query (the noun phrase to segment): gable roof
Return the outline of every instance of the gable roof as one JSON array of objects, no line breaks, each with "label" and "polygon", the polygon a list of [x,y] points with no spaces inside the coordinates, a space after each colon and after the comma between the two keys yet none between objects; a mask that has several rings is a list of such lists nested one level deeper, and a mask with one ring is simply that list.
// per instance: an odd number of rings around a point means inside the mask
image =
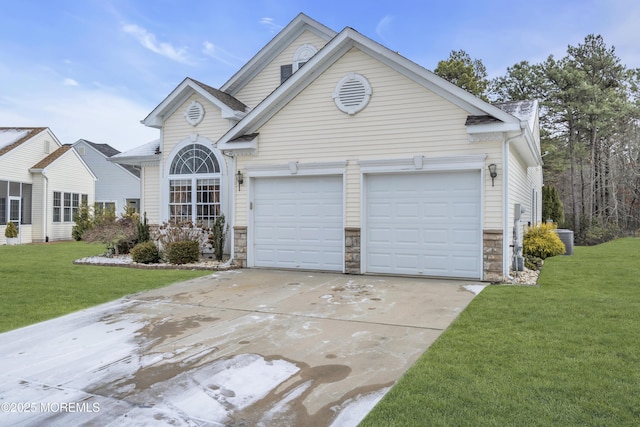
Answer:
[{"label": "gable roof", "polygon": [[[120,151],[107,144],[101,143],[95,143],[84,139],[80,139],[73,144],[74,147],[80,143],[84,143],[98,152],[108,159],[115,155],[120,154]],[[119,166],[123,168],[139,179],[141,174],[139,169],[130,165],[118,164]]]},{"label": "gable roof", "polygon": [[235,95],[281,53],[301,34],[306,30],[327,41],[335,37],[337,33],[333,30],[304,14],[300,13],[252,58],[221,87],[221,90],[230,94]]},{"label": "gable roof", "polygon": [[41,170],[52,164],[56,160],[61,157],[61,156],[72,148],[72,146],[68,144],[65,144],[34,165],[31,169],[36,169]]},{"label": "gable roof", "polygon": [[[44,131],[49,128],[43,127],[30,128],[22,127],[0,127],[0,157]],[[51,136],[55,139],[55,136]]]},{"label": "gable roof", "polygon": [[160,140],[156,139],[140,146],[134,148],[130,150],[113,156],[109,158],[109,161],[123,165],[140,165],[141,162],[159,162],[161,153],[160,148]]},{"label": "gable roof", "polygon": [[187,77],[144,119],[140,122],[147,126],[161,129],[164,118],[172,113],[190,96],[195,92],[210,102],[220,108],[222,118],[226,118],[239,120],[247,113],[247,106],[229,94],[188,77]]},{"label": "gable roof", "polygon": [[520,119],[499,108],[484,101],[463,89],[438,76],[434,73],[366,37],[350,27],[346,27],[318,52],[300,69],[268,96],[223,136],[218,142],[218,147],[222,149],[233,149],[233,141],[246,134],[254,133],[281,109],[349,50],[355,47],[397,71],[401,74],[451,102],[474,116],[490,116],[496,119],[500,126],[501,131],[518,132],[521,128]]},{"label": "gable roof", "polygon": [[[68,153],[71,153],[87,171],[95,181],[97,179],[96,177],[88,166],[73,148],[72,144],[64,144],[57,149],[53,152],[30,168],[29,171],[33,173],[42,172],[48,167],[64,156]],[[74,173],[71,170],[70,173]]]}]

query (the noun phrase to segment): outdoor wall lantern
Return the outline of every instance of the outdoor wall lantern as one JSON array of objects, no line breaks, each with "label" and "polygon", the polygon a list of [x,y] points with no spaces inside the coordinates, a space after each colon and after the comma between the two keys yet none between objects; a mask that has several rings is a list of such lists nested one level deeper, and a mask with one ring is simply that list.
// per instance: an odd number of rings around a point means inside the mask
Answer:
[{"label": "outdoor wall lantern", "polygon": [[488,167],[491,179],[492,179],[492,188],[494,185],[494,181],[497,176],[496,165],[497,164],[491,163],[493,164],[489,164]]},{"label": "outdoor wall lantern", "polygon": [[241,171],[239,170],[238,169],[236,176],[236,180],[238,184],[238,191],[240,191],[240,188],[241,186],[244,182],[244,177]]}]

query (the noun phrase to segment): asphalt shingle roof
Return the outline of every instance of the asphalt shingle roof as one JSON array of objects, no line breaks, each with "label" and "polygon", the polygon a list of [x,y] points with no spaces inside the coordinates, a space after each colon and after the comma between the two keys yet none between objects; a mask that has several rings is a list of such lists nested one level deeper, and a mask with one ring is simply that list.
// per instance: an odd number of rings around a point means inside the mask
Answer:
[{"label": "asphalt shingle roof", "polygon": [[15,134],[20,137],[12,141],[11,139],[6,141],[6,145],[0,145],[0,155],[1,156],[7,153],[30,139],[41,132],[47,129],[46,127],[29,128],[15,127],[0,127],[0,134],[6,133],[7,134],[11,133]]}]

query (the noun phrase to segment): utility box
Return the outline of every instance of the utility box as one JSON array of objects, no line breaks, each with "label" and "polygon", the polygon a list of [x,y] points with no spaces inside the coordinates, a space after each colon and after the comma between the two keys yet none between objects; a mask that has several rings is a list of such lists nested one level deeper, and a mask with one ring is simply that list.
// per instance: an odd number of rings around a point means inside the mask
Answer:
[{"label": "utility box", "polygon": [[573,255],[574,239],[574,233],[572,230],[564,229],[557,229],[553,231],[558,235],[558,236],[565,246],[565,251],[564,255]]}]

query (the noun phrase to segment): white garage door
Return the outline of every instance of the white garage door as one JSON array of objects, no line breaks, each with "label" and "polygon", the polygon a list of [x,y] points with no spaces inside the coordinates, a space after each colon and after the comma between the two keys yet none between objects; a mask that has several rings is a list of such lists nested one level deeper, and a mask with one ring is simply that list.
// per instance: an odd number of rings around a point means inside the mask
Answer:
[{"label": "white garage door", "polygon": [[366,271],[372,273],[384,273],[481,279],[481,274],[480,171],[452,172],[367,175],[366,180]]},{"label": "white garage door", "polygon": [[257,178],[253,182],[254,236],[254,266],[267,267],[342,271],[344,262],[343,249],[343,185],[341,176],[315,176],[313,177],[291,177]]}]

